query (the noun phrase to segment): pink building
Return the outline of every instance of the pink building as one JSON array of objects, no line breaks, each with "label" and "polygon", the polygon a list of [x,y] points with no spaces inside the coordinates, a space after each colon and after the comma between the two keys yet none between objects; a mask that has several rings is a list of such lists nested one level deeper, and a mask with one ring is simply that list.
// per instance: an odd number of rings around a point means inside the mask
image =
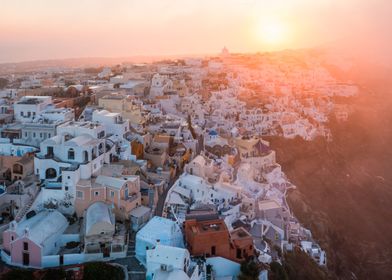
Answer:
[{"label": "pink building", "polygon": [[44,256],[57,254],[61,245],[61,236],[68,226],[68,221],[60,212],[45,210],[28,219],[18,223],[14,221],[10,223],[9,229],[3,232],[3,241],[2,260],[10,264],[18,266],[35,267],[42,267],[42,259]]},{"label": "pink building", "polygon": [[120,219],[129,219],[130,212],[135,208],[141,205],[140,180],[139,176],[124,176],[112,177],[103,175],[99,175],[97,178],[89,180],[80,180],[76,186],[76,190],[75,209],[78,216],[82,216],[85,209],[95,202],[103,202],[114,206],[114,214]]}]

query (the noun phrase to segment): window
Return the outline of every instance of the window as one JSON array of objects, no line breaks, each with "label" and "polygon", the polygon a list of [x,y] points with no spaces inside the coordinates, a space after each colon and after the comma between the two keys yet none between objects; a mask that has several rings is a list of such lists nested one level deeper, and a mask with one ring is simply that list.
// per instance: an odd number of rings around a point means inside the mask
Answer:
[{"label": "window", "polygon": [[125,198],[128,198],[129,194],[128,188],[126,188],[125,191]]},{"label": "window", "polygon": [[69,189],[69,187],[67,186],[65,186],[65,191],[68,191]]},{"label": "window", "polygon": [[23,248],[26,252],[28,249],[28,242],[23,242]]},{"label": "window", "polygon": [[211,254],[213,257],[216,253],[216,248],[217,247],[213,246],[211,248]]},{"label": "window", "polygon": [[73,148],[70,148],[68,151],[68,159],[70,160],[74,160],[75,158],[75,152]]},{"label": "window", "polygon": [[42,132],[41,134],[40,132],[40,138],[44,137],[43,136]]},{"label": "window", "polygon": [[48,135],[49,139],[51,136],[51,134],[49,132]]},{"label": "window", "polygon": [[236,252],[236,257],[237,259],[241,259],[242,257],[242,253],[241,249],[237,249]]},{"label": "window", "polygon": [[115,194],[115,192],[113,191],[110,192],[110,197],[112,197],[113,198]]},{"label": "window", "polygon": [[97,191],[95,191],[94,195],[97,196],[99,196],[99,192]]},{"label": "window", "polygon": [[34,131],[33,133],[33,137],[35,138],[36,137],[36,133]]},{"label": "window", "polygon": [[14,240],[14,236],[12,234],[11,238],[12,242]]},{"label": "window", "polygon": [[98,138],[100,139],[104,137],[105,135],[105,131],[102,131],[98,133]]},{"label": "window", "polygon": [[25,134],[26,139],[28,134],[26,131]]},{"label": "window", "polygon": [[83,192],[81,191],[77,191],[76,193],[76,197],[82,199],[83,199]]},{"label": "window", "polygon": [[67,179],[70,179],[70,176],[67,176]]}]

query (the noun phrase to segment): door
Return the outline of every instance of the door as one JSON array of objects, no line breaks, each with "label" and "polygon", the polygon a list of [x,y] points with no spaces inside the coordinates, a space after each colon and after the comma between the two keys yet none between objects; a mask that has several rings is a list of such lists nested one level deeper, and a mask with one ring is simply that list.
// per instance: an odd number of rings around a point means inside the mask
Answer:
[{"label": "door", "polygon": [[216,248],[217,247],[213,246],[211,248],[211,255],[214,256],[215,256],[216,252]]},{"label": "door", "polygon": [[53,147],[49,146],[47,148],[47,155],[49,156],[53,156]]},{"label": "door", "polygon": [[103,249],[103,256],[104,258],[109,257],[110,257],[110,247],[106,247],[104,248]]},{"label": "door", "polygon": [[25,266],[29,266],[29,253],[25,253],[24,251],[23,256],[23,265]]}]

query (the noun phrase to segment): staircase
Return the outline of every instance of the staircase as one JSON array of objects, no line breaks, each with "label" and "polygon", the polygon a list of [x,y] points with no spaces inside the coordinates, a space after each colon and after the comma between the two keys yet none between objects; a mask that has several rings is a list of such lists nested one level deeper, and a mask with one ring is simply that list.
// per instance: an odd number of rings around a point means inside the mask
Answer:
[{"label": "staircase", "polygon": [[185,221],[187,212],[187,208],[179,207],[177,210],[177,219],[181,221]]},{"label": "staircase", "polygon": [[29,200],[25,206],[18,212],[14,219],[16,222],[20,222],[25,215],[29,210],[33,204],[39,192],[40,191],[36,191],[35,194],[30,196]]},{"label": "staircase", "polygon": [[21,220],[28,211],[32,205],[34,201],[35,200],[30,199],[28,203],[18,212],[15,218],[15,221],[18,222]]},{"label": "staircase", "polygon": [[135,233],[131,233],[130,237],[129,235],[127,250],[127,256],[129,256],[134,257],[135,255],[135,235],[136,235]]}]

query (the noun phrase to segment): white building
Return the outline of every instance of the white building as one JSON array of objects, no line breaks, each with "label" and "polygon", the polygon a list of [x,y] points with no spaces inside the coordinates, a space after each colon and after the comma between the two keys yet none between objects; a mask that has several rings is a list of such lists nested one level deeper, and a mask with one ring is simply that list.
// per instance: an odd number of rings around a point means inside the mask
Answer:
[{"label": "white building", "polygon": [[48,106],[52,105],[52,98],[49,96],[23,96],[19,101],[14,104],[14,116],[16,121],[25,122],[31,122],[35,120],[41,112],[48,108]]},{"label": "white building", "polygon": [[157,216],[154,216],[142,229],[137,232],[136,237],[136,256],[141,262],[145,263],[146,261],[147,250],[148,250],[156,246],[158,242],[163,245],[171,246],[175,247],[184,248],[183,235],[179,226],[174,221]]},{"label": "white building", "polygon": [[129,129],[130,127],[129,120],[124,120],[120,113],[112,113],[105,110],[94,110],[92,117],[93,122],[101,124],[104,127],[106,136],[111,141],[115,142],[120,149],[120,153],[119,155],[121,159],[127,160],[132,159],[136,159],[131,156],[131,147],[129,142],[126,138],[130,133]]},{"label": "white building", "polygon": [[27,122],[23,123],[21,128],[22,132],[21,135],[21,139],[14,140],[16,143],[30,145],[37,147],[39,147],[41,142],[58,134],[56,130],[59,125],[74,119],[74,110],[69,108],[68,109],[64,108],[59,109],[58,108],[44,110],[33,122]]},{"label": "white building", "polygon": [[20,88],[24,89],[39,88],[41,87],[41,81],[35,78],[30,78],[30,79],[22,81],[21,84]]},{"label": "white building", "polygon": [[158,243],[153,249],[147,250],[146,259],[146,270],[147,268],[146,277],[148,279],[158,279],[155,277],[158,270],[168,271],[179,270],[183,271],[188,274],[191,262],[190,257],[190,252],[186,249],[175,247],[170,246],[162,245]]},{"label": "white building", "polygon": [[42,193],[40,197],[42,203],[49,200],[62,200],[67,199],[72,206],[76,195],[76,184],[81,179],[90,179],[92,175],[97,175],[105,163],[110,163],[114,155],[116,155],[116,146],[112,143],[103,138],[105,135],[105,131],[102,125],[89,122],[71,122],[57,127],[57,135],[42,142],[40,146],[40,152],[36,154],[34,159],[35,173],[41,180],[45,180]]}]

